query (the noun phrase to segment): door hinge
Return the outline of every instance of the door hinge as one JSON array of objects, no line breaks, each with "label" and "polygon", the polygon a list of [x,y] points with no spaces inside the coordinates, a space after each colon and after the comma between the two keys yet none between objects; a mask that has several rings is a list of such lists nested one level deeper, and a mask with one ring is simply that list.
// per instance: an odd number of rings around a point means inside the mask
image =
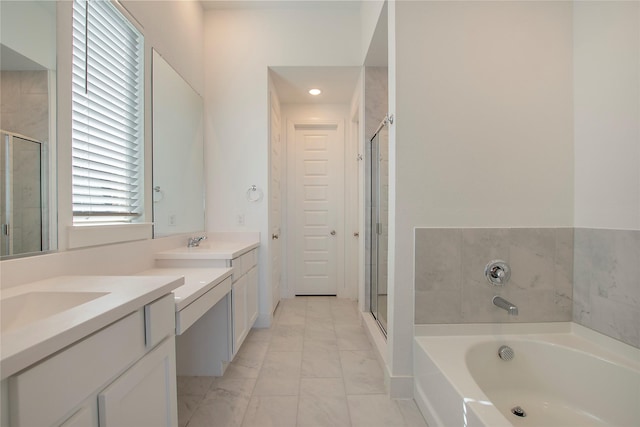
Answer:
[{"label": "door hinge", "polygon": [[380,223],[376,223],[376,232],[378,235],[382,235],[382,224]]},{"label": "door hinge", "polygon": [[6,236],[9,236],[9,224],[2,224],[2,234]]}]

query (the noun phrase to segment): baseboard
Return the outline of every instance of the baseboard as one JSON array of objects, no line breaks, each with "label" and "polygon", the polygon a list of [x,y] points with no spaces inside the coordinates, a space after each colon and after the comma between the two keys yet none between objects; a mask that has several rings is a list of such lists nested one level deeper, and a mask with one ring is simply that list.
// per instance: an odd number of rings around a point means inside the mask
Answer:
[{"label": "baseboard", "polygon": [[377,358],[383,369],[385,385],[390,397],[396,399],[413,399],[413,376],[392,376],[387,361],[387,341],[376,321],[370,313],[365,312],[361,312],[361,317],[369,339],[373,346]]}]

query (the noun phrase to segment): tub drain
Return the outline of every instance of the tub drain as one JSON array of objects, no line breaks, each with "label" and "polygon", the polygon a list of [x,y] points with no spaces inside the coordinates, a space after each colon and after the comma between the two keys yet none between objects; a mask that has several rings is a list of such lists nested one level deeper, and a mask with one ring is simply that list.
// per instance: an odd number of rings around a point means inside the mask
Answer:
[{"label": "tub drain", "polygon": [[515,354],[514,353],[513,349],[506,345],[502,345],[498,350],[498,356],[503,360],[508,361],[513,359]]},{"label": "tub drain", "polygon": [[512,407],[511,411],[513,414],[519,417],[526,417],[526,412],[519,406],[517,406],[513,408]]}]

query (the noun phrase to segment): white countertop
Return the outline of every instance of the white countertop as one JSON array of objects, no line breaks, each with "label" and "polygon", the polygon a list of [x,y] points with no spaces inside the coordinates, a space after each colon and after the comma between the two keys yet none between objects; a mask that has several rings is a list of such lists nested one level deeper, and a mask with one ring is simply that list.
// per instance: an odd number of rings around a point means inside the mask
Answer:
[{"label": "white countertop", "polygon": [[145,305],[167,294],[184,283],[184,278],[177,275],[163,275],[146,277],[126,276],[62,276],[9,288],[2,290],[2,300],[34,292],[100,292],[106,294],[80,305],[22,325],[1,334],[0,362],[1,379],[6,378],[75,342],[139,309]]},{"label": "white countertop", "polygon": [[158,276],[162,275],[177,276],[183,276],[185,284],[173,290],[176,303],[176,310],[177,312],[182,310],[201,296],[219,284],[231,275],[234,269],[230,268],[153,268],[155,269],[146,270],[137,274],[144,276]]},{"label": "white countertop", "polygon": [[188,247],[186,246],[156,253],[154,259],[219,259],[226,260],[235,258],[253,249],[259,247],[260,243],[259,239],[251,240],[217,240],[209,239],[202,242],[199,247]]}]

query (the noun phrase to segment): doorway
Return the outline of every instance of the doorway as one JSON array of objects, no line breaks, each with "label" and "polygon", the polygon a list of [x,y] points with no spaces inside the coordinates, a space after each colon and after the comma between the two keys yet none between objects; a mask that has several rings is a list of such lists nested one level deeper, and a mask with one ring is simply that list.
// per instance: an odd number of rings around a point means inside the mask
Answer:
[{"label": "doorway", "polygon": [[293,288],[295,295],[337,295],[338,291],[343,285],[343,276],[344,238],[343,234],[344,206],[344,123],[340,121],[327,123],[293,122],[289,124],[288,140],[293,160],[290,166],[289,194],[290,198],[289,212],[291,229]]}]

